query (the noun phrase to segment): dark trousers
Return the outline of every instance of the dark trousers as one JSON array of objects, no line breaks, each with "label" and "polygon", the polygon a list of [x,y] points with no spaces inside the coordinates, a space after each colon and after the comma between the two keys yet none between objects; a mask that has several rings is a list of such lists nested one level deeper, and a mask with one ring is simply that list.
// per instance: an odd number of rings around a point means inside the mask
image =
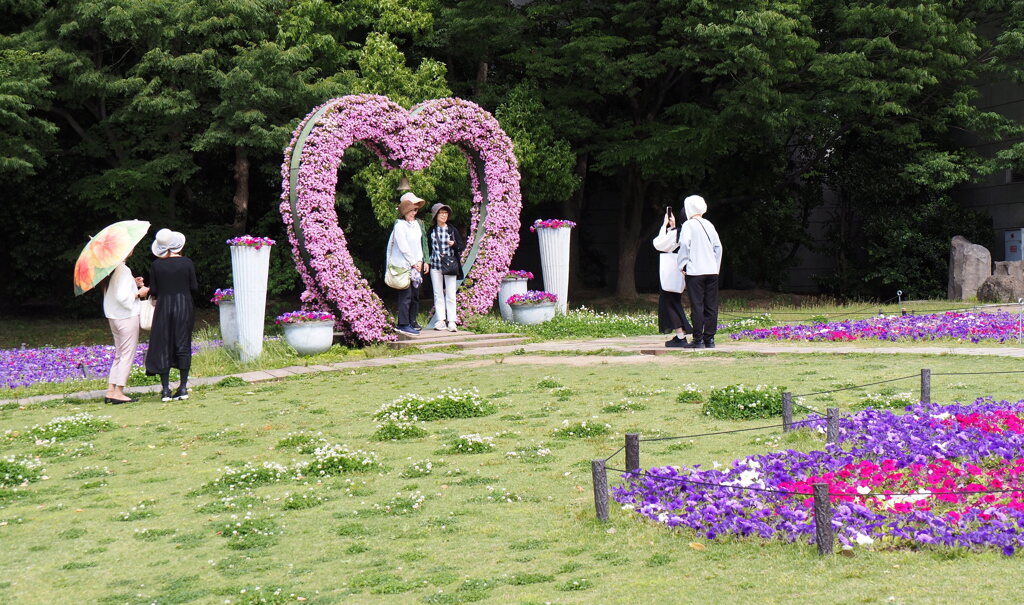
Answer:
[{"label": "dark trousers", "polygon": [[404,326],[412,325],[415,322],[418,315],[419,305],[419,286],[412,283],[408,289],[398,291],[398,303],[397,307],[398,326]]},{"label": "dark trousers", "polygon": [[664,333],[672,332],[677,329],[682,328],[685,333],[692,333],[693,329],[688,320],[684,309],[682,305],[682,294],[678,293],[661,290],[659,300],[659,332]]},{"label": "dark trousers", "polygon": [[687,291],[690,303],[692,317],[694,342],[705,340],[714,336],[717,330],[719,299],[718,282],[719,276],[715,274],[707,275],[689,275],[685,277]]}]

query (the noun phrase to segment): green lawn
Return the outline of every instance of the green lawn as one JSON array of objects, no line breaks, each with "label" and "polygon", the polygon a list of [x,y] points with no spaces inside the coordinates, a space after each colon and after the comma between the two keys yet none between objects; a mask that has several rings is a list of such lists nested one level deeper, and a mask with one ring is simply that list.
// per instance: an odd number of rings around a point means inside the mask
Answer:
[{"label": "green lawn", "polygon": [[[132,406],[66,405],[0,410],[0,460],[37,459],[40,478],[24,487],[0,489],[0,602],[198,603],[293,602],[300,596],[310,603],[778,603],[791,602],[878,603],[1009,602],[1018,589],[1019,561],[992,552],[856,550],[854,557],[819,559],[813,546],[756,540],[707,540],[646,523],[614,507],[609,524],[594,521],[589,460],[614,453],[626,432],[668,436],[759,426],[772,421],[722,422],[702,416],[699,405],[676,403],[681,385],[778,384],[800,394],[914,374],[926,366],[935,372],[1017,370],[1020,361],[949,356],[747,355],[719,351],[698,356],[512,356],[308,376],[259,385],[200,388],[189,402],[161,404],[151,396]],[[373,441],[375,410],[405,393],[434,396],[447,386],[476,387],[496,411],[483,417],[428,421],[426,437],[390,442]],[[768,431],[642,444],[643,466],[721,462],[772,449],[817,447],[817,436]],[[378,454],[379,470],[334,472],[320,479],[258,469],[246,476],[226,470],[270,462],[289,468],[314,456],[296,448],[311,437]],[[1018,400],[1024,390],[1020,375],[935,377],[932,389],[934,401],[972,400],[981,394]],[[916,380],[807,399],[806,405],[851,409],[865,393],[915,391]],[[610,435],[579,440],[552,436],[564,421],[610,424]],[[495,448],[482,454],[448,453],[451,440],[474,432],[493,440]],[[32,427],[80,412],[111,419],[108,425],[92,420],[62,433]]]}]

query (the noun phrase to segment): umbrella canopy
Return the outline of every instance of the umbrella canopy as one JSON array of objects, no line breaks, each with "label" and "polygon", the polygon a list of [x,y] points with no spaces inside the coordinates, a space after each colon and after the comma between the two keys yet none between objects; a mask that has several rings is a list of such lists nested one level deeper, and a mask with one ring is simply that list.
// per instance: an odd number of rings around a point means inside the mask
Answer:
[{"label": "umbrella canopy", "polygon": [[91,289],[113,271],[130,253],[146,234],[150,226],[150,222],[138,220],[129,220],[115,223],[106,227],[94,236],[81,252],[75,265],[74,276],[75,296],[79,295]]}]

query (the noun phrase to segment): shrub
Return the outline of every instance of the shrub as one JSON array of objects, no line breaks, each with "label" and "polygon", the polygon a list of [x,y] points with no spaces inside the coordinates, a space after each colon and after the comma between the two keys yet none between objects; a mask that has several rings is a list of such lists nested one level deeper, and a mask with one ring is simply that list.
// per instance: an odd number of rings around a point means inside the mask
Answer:
[{"label": "shrub", "polygon": [[702,410],[705,414],[717,419],[730,420],[739,420],[766,418],[782,415],[782,397],[783,387],[772,387],[760,385],[753,387],[749,387],[741,384],[728,386],[721,389],[712,389],[703,406]]},{"label": "shrub", "polygon": [[385,421],[392,420],[402,422],[429,421],[445,419],[478,417],[493,414],[497,406],[483,400],[475,388],[466,390],[449,388],[432,398],[427,399],[414,394],[404,395],[385,405],[375,413],[374,419]]}]

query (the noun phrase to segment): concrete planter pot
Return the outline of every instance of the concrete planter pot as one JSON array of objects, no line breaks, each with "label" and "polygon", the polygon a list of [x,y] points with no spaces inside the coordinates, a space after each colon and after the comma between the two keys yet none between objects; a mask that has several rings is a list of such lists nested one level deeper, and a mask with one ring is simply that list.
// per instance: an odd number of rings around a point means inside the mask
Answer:
[{"label": "concrete planter pot", "polygon": [[235,304],[233,300],[224,300],[218,303],[220,329],[223,345],[230,348],[235,347],[238,343],[238,332],[237,313]]},{"label": "concrete planter pot", "polygon": [[316,321],[300,322],[283,324],[285,341],[300,355],[306,356],[319,354],[327,351],[333,345],[334,321]]},{"label": "concrete planter pot", "polygon": [[563,314],[567,311],[569,268],[570,242],[571,228],[567,227],[559,228],[541,228],[536,231],[539,239],[544,285],[544,290],[557,294],[556,310]]},{"label": "concrete planter pot", "polygon": [[500,314],[503,320],[509,322],[514,321],[512,309],[506,301],[510,297],[515,294],[525,294],[527,291],[527,284],[528,280],[524,278],[504,278],[501,283],[498,298]]},{"label": "concrete planter pot", "polygon": [[510,305],[512,312],[514,322],[525,325],[536,325],[550,320],[554,317],[557,303],[551,302],[528,304],[520,304]]},{"label": "concrete planter pot", "polygon": [[233,285],[238,328],[238,340],[241,360],[245,362],[257,359],[262,352],[264,331],[265,311],[270,255],[270,246],[263,246],[258,249],[253,246],[231,246]]}]

